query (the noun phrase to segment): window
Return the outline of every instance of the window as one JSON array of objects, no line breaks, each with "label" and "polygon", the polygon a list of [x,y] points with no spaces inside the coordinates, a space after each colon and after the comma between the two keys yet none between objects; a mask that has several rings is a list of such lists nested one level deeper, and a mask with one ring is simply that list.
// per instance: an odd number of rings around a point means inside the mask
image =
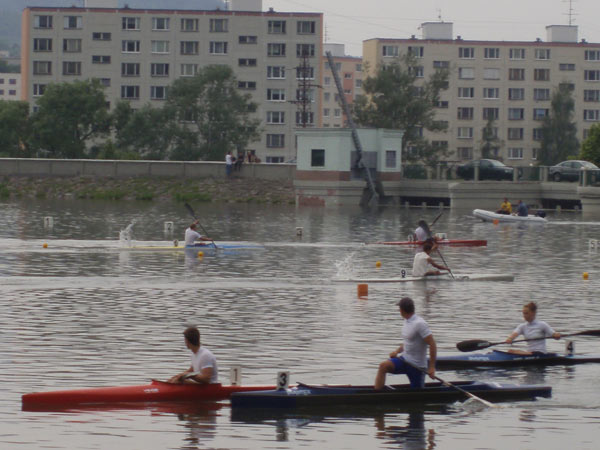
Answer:
[{"label": "window", "polygon": [[151,86],[150,89],[150,98],[154,100],[166,100],[167,96],[168,87],[166,86]]},{"label": "window", "polygon": [[139,86],[122,85],[121,88],[121,98],[126,99],[139,99]]},{"label": "window", "polygon": [[600,61],[600,50],[586,50],[584,54],[584,57],[585,61]]},{"label": "window", "polygon": [[298,21],[297,24],[297,34],[315,34],[315,21]]},{"label": "window", "polygon": [[534,141],[541,141],[543,138],[543,129],[541,128],[535,128],[532,130],[533,134],[532,137]]},{"label": "window", "polygon": [[472,87],[459,87],[458,90],[458,97],[461,98],[474,98],[474,88]]},{"label": "window", "polygon": [[314,89],[306,89],[308,90],[297,89],[296,92],[296,100],[301,102],[305,100],[307,101],[314,102]]},{"label": "window", "polygon": [[78,53],[82,51],[82,40],[80,39],[63,39],[63,51],[69,53]]},{"label": "window", "polygon": [[584,70],[584,80],[587,81],[600,81],[600,70]]},{"label": "window", "polygon": [[38,75],[49,75],[52,73],[51,70],[51,62],[49,61],[33,61],[33,74]]},{"label": "window", "polygon": [[82,27],[82,17],[80,16],[65,16],[64,19],[64,29],[81,29]]},{"label": "window", "polygon": [[538,152],[539,149],[537,148],[533,148],[532,151],[532,155],[531,159],[533,160],[537,160]]},{"label": "window", "polygon": [[307,112],[297,111],[296,114],[296,125],[313,125],[314,123],[314,113],[312,112]]},{"label": "window", "polygon": [[239,59],[238,60],[238,65],[240,66],[251,67],[255,67],[257,64],[257,59],[253,58],[241,58]]},{"label": "window", "polygon": [[335,108],[334,111],[334,117],[338,118],[341,117],[341,109],[337,108]]},{"label": "window", "polygon": [[600,110],[584,110],[584,116],[583,114],[584,120],[585,121],[599,121],[600,119]]},{"label": "window", "polygon": [[473,157],[473,148],[471,147],[458,147],[457,150],[457,155],[458,159],[463,160],[471,160]]},{"label": "window", "polygon": [[285,67],[283,66],[267,66],[267,78],[270,79],[285,79]]},{"label": "window", "polygon": [[508,111],[508,120],[523,120],[524,118],[524,108],[509,108]]},{"label": "window", "polygon": [[44,93],[47,85],[45,84],[33,84],[33,96],[35,97],[42,96]]},{"label": "window", "polygon": [[111,62],[111,56],[109,55],[93,55],[92,58],[92,64],[110,64]]},{"label": "window", "polygon": [[413,74],[417,78],[423,78],[424,76],[424,67],[422,66],[412,66],[414,67],[409,67],[409,72]]},{"label": "window", "polygon": [[536,101],[546,101],[550,100],[550,89],[548,89],[534,88],[533,93],[533,99]]},{"label": "window", "polygon": [[138,17],[122,17],[122,30],[140,30],[140,18]]},{"label": "window", "polygon": [[509,51],[509,58],[512,60],[524,60],[525,58],[525,49],[523,48],[511,48]]},{"label": "window", "polygon": [[399,54],[399,47],[397,46],[387,45],[383,45],[382,48],[382,56],[387,57],[397,57]]},{"label": "window", "polygon": [[534,108],[533,111],[533,120],[542,120],[549,115],[549,109],[545,108]]},{"label": "window", "polygon": [[550,58],[550,49],[545,49],[538,48],[534,49],[534,56],[536,60],[549,60]]},{"label": "window", "polygon": [[270,101],[285,101],[285,89],[267,89],[267,100]]},{"label": "window", "polygon": [[330,115],[330,108],[324,108],[323,111],[323,116],[325,117],[329,117]]},{"label": "window", "polygon": [[500,69],[498,68],[485,68],[484,70],[484,74],[483,78],[487,80],[499,80],[500,78]]},{"label": "window", "polygon": [[266,156],[266,163],[284,163],[284,157],[282,156]]},{"label": "window", "polygon": [[508,148],[508,159],[523,159],[523,148]]},{"label": "window", "polygon": [[483,108],[482,113],[483,111],[483,120],[498,120],[499,118],[499,108]]},{"label": "window", "polygon": [[167,63],[151,63],[151,76],[158,77],[164,77],[169,76],[169,64]]},{"label": "window", "polygon": [[195,76],[197,73],[198,65],[196,64],[191,64],[187,63],[189,64],[181,64],[181,76]]},{"label": "window", "polygon": [[523,88],[509,88],[508,93],[508,99],[511,100],[524,100],[525,96],[525,89]]},{"label": "window", "polygon": [[281,20],[272,20],[268,21],[268,33],[271,34],[285,34],[286,32],[286,22]]},{"label": "window", "polygon": [[44,38],[34,38],[33,43],[33,48],[34,52],[51,52],[52,50],[52,39]]},{"label": "window", "polygon": [[329,92],[325,92],[323,95],[323,101],[326,102],[330,101],[330,94]]},{"label": "window", "polygon": [[76,62],[64,61],[63,64],[63,75],[81,75],[81,62]]},{"label": "window", "polygon": [[285,113],[281,111],[268,111],[267,114],[267,123],[270,124],[284,124],[285,122]]},{"label": "window", "polygon": [[199,20],[197,19],[188,18],[184,18],[182,19],[181,20],[181,31],[186,32],[194,32],[198,31]]},{"label": "window", "polygon": [[111,79],[109,78],[100,78],[99,80],[101,85],[105,87],[110,87],[111,85]]},{"label": "window", "polygon": [[211,41],[209,45],[209,52],[210,54],[219,55],[223,55],[227,54],[227,49],[228,43],[225,41]]},{"label": "window", "polygon": [[534,69],[534,80],[537,81],[550,81],[550,69],[544,69],[536,68],[538,69]]},{"label": "window", "polygon": [[331,77],[324,77],[324,85],[327,86],[331,85]]},{"label": "window", "polygon": [[257,36],[249,35],[245,35],[243,36],[239,36],[238,40],[239,44],[257,44]]},{"label": "window", "polygon": [[198,41],[181,41],[180,44],[180,51],[181,55],[198,55],[199,44]]},{"label": "window", "polygon": [[93,33],[92,34],[92,39],[96,41],[111,41],[111,33],[105,32],[95,32]]},{"label": "window", "polygon": [[238,87],[239,89],[250,90],[255,90],[256,88],[256,82],[254,81],[238,81]]},{"label": "window", "polygon": [[9,96],[15,96],[16,94],[16,90],[9,90],[8,93]]},{"label": "window", "polygon": [[473,128],[471,127],[458,127],[457,130],[457,138],[460,139],[472,139],[473,137]]},{"label": "window", "polygon": [[588,129],[584,129],[583,132],[583,138],[584,140],[588,138],[590,134],[590,130]]},{"label": "window", "polygon": [[424,56],[424,47],[422,46],[408,46],[408,54],[409,54],[417,58],[423,58]]},{"label": "window", "polygon": [[281,148],[285,147],[285,135],[283,134],[267,134],[266,139],[266,143],[268,148]]},{"label": "window", "polygon": [[155,31],[166,31],[170,29],[170,19],[168,18],[154,17],[152,19],[152,30]]},{"label": "window", "polygon": [[448,68],[449,68],[449,61],[433,61],[433,68],[439,69]]},{"label": "window", "polygon": [[211,32],[227,32],[228,30],[228,19],[220,18],[216,18],[214,19],[210,19],[209,26],[210,33]]},{"label": "window", "polygon": [[344,73],[344,78],[347,79],[352,79],[352,73]]},{"label": "window", "polygon": [[296,67],[296,79],[313,79],[315,78],[314,71],[314,67],[308,66],[298,66],[300,67]]},{"label": "window", "polygon": [[121,66],[121,75],[124,76],[139,76],[140,74],[140,63],[122,63]]},{"label": "window", "polygon": [[457,109],[457,118],[463,120],[473,120],[474,108],[470,107],[460,107],[458,108]]},{"label": "window", "polygon": [[297,44],[296,47],[296,56],[299,57],[307,56],[310,57],[314,57],[315,55],[315,45],[313,44]]},{"label": "window", "polygon": [[396,168],[397,166],[397,151],[393,150],[386,150],[385,153],[385,167],[388,168]]},{"label": "window", "polygon": [[574,91],[575,87],[575,84],[566,82],[561,82],[563,83],[559,83],[559,88],[563,89],[563,88],[568,90],[570,91]]},{"label": "window", "polygon": [[475,77],[474,68],[469,68],[461,67],[463,68],[459,68],[458,75],[459,79],[474,79]]},{"label": "window", "polygon": [[362,86],[362,81],[361,79],[357,79],[356,81],[355,79],[355,88],[360,89]]},{"label": "window", "polygon": [[483,88],[483,98],[486,99],[499,99],[499,88]]},{"label": "window", "polygon": [[508,128],[507,133],[508,139],[511,140],[523,140],[523,128]]},{"label": "window", "polygon": [[312,149],[311,152],[311,167],[324,167],[325,165],[325,150],[323,149]]},{"label": "window", "polygon": [[151,49],[152,53],[160,53],[165,54],[169,53],[170,49],[170,43],[169,41],[161,40],[152,40],[151,43]]},{"label": "window", "polygon": [[270,56],[277,57],[281,56],[285,56],[286,52],[286,44],[282,43],[269,43],[267,49],[267,55]]},{"label": "window", "polygon": [[525,80],[525,69],[519,68],[513,68],[509,69],[509,80],[514,81],[521,81]]},{"label": "window", "polygon": [[487,59],[499,59],[500,57],[500,49],[498,48],[484,48],[484,58]]},{"label": "window", "polygon": [[587,102],[599,102],[600,100],[600,90],[584,90],[584,101]]},{"label": "window", "polygon": [[46,29],[50,29],[53,28],[53,18],[52,16],[44,15],[37,15],[35,16],[34,17],[34,28]]},{"label": "window", "polygon": [[12,85],[16,85],[17,83],[16,84],[16,79],[12,78],[9,79],[9,84]]},{"label": "window", "polygon": [[559,65],[559,70],[562,71],[575,71],[576,66],[575,65],[575,64],[566,63],[562,63],[560,64]]},{"label": "window", "polygon": [[140,51],[140,41],[138,40],[123,40],[122,43],[122,52],[125,53],[139,53]]},{"label": "window", "polygon": [[449,102],[447,101],[443,101],[439,100],[435,105],[435,107],[443,109],[445,109],[449,108]]},{"label": "window", "polygon": [[475,56],[474,48],[470,47],[459,47],[459,58],[464,59],[473,59]]},{"label": "window", "polygon": [[358,72],[362,72],[362,64],[358,63],[360,64],[356,64],[356,71]]}]

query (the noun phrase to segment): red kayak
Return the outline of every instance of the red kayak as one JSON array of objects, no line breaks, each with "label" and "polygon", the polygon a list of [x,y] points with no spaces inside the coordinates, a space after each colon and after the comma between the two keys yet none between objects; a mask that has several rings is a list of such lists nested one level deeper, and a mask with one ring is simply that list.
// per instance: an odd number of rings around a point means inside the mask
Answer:
[{"label": "red kayak", "polygon": [[43,407],[61,407],[104,404],[146,402],[214,401],[227,399],[235,392],[240,392],[275,389],[275,386],[249,386],[210,384],[172,384],[156,380],[152,380],[151,384],[135,386],[113,387],[106,387],[31,393],[22,396],[22,410],[38,410]]},{"label": "red kayak", "polygon": [[[438,240],[437,243],[438,245],[461,246],[487,246],[487,240],[460,240],[448,239]],[[423,245],[424,241],[387,241],[385,242],[376,242],[373,244],[388,245],[411,245],[415,246],[419,245]]]}]

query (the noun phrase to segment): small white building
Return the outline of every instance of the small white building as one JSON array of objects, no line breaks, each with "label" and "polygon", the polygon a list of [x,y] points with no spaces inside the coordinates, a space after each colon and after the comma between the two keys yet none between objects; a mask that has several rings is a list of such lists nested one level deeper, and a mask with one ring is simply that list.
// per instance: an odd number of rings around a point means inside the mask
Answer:
[{"label": "small white building", "polygon": [[[369,189],[365,176],[364,170],[357,167],[358,154],[353,143],[352,130],[347,128],[321,129],[300,129],[296,131],[297,143],[297,163],[294,183],[296,192],[296,204],[325,206],[336,205],[358,205],[365,189]],[[382,129],[358,129],[357,133],[362,146],[362,161],[365,167],[369,168],[372,178],[379,192],[383,191],[386,196],[398,197],[400,182],[402,177],[401,154],[403,131]]]},{"label": "small white building", "polygon": [[0,100],[11,100],[16,101],[21,100],[21,73],[0,73]]}]

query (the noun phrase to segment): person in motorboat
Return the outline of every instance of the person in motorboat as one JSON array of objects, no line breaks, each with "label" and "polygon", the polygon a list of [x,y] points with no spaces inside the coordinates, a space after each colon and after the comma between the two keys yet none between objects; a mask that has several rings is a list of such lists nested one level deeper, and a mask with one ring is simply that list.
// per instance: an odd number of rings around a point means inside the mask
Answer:
[{"label": "person in motorboat", "polygon": [[497,214],[501,214],[510,215],[512,212],[512,206],[510,202],[509,202],[507,198],[504,198],[504,200],[501,204],[500,208],[496,212]]},{"label": "person in motorboat", "polygon": [[[412,388],[420,388],[424,386],[425,372],[433,379],[435,375],[435,364],[437,353],[437,346],[432,333],[426,321],[415,313],[415,306],[413,300],[409,297],[404,297],[398,303],[400,313],[404,320],[402,331],[403,343],[394,351],[390,353],[390,358],[380,363],[374,385],[375,390],[382,390],[385,385],[386,375],[390,373],[395,374],[407,374]],[[429,347],[429,365],[427,365],[427,347]]]},{"label": "person in motorboat", "polygon": [[518,335],[523,335],[527,342],[528,351],[516,349],[509,349],[508,352],[514,354],[529,355],[541,353],[546,353],[546,342],[544,338],[551,337],[555,339],[560,339],[560,333],[556,332],[545,322],[536,319],[537,305],[535,302],[530,302],[524,306],[522,311],[525,322],[517,326],[514,331],[510,334],[506,340],[506,344],[511,344]]},{"label": "person in motorboat", "polygon": [[191,366],[186,370],[170,378],[167,383],[179,384],[184,383],[198,383],[211,384],[218,383],[218,371],[216,359],[212,352],[205,348],[201,347],[200,340],[200,331],[195,327],[188,327],[183,333],[186,347],[192,352],[191,359]]},{"label": "person in motorboat", "polygon": [[197,240],[202,241],[212,241],[211,239],[202,235],[196,231],[197,225],[200,221],[196,220],[186,229],[185,234],[185,247],[194,247]]},{"label": "person in motorboat", "polygon": [[517,211],[517,215],[523,217],[527,217],[528,215],[528,208],[526,204],[521,200],[520,199],[518,204]]},{"label": "person in motorboat", "polygon": [[[440,275],[442,271],[450,271],[450,269],[443,265],[436,263],[430,255],[431,253],[437,246],[436,242],[426,241],[423,245],[423,251],[415,254],[413,263],[412,274],[413,277],[418,277]],[[440,270],[429,270],[428,264],[432,266]]]}]

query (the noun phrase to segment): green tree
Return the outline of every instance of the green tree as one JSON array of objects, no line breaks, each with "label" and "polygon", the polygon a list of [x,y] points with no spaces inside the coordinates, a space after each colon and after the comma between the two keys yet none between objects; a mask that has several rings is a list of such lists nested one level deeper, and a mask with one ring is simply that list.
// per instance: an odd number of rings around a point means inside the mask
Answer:
[{"label": "green tree", "polygon": [[572,89],[566,84],[560,84],[558,88],[554,92],[552,96],[550,112],[544,119],[542,127],[542,140],[538,158],[540,165],[551,166],[576,155],[579,150],[579,143],[576,136],[577,131],[575,122],[573,121],[574,111],[574,100],[572,96]]},{"label": "green tree", "polygon": [[[439,101],[441,91],[447,89],[449,72],[447,69],[437,69],[426,81],[420,82],[420,73],[423,69],[412,55],[404,55],[391,63],[379,65],[374,76],[367,77],[362,84],[363,95],[359,96],[354,103],[354,117],[357,125],[363,126],[404,130],[403,153],[407,159],[419,158],[429,163],[433,163],[449,153],[446,146],[433,145],[422,137],[422,130],[443,131],[447,130],[447,123],[435,119],[435,108]],[[408,145],[417,149],[417,155],[405,154]]]},{"label": "green tree", "polygon": [[592,162],[593,163],[600,167],[600,124],[594,124],[589,131],[588,137],[583,141],[579,158],[580,159]]},{"label": "green tree", "polygon": [[29,116],[29,106],[27,102],[15,101],[8,101],[0,100],[0,156],[9,157],[28,157],[32,156],[30,144],[31,130]]},{"label": "green tree", "polygon": [[204,67],[194,78],[180,78],[171,85],[168,92],[167,109],[171,121],[170,125],[174,136],[173,149],[170,159],[179,160],[222,160],[227,152],[246,147],[248,143],[259,139],[259,120],[251,116],[257,105],[252,102],[249,94],[242,95],[237,88],[237,82],[230,66],[211,65]]},{"label": "green tree", "polygon": [[33,116],[33,132],[37,144],[45,156],[60,158],[80,158],[86,156],[88,143],[105,135],[110,131],[110,117],[108,104],[103,89],[98,80],[86,80],[69,83],[49,84],[46,89],[43,96],[37,102],[39,109]]},{"label": "green tree", "polygon": [[482,131],[482,139],[480,143],[481,147],[480,148],[482,158],[491,158],[500,159],[495,155],[499,152],[493,152],[503,146],[503,140],[499,139],[496,131],[495,122],[494,118],[489,118],[485,126]]}]

